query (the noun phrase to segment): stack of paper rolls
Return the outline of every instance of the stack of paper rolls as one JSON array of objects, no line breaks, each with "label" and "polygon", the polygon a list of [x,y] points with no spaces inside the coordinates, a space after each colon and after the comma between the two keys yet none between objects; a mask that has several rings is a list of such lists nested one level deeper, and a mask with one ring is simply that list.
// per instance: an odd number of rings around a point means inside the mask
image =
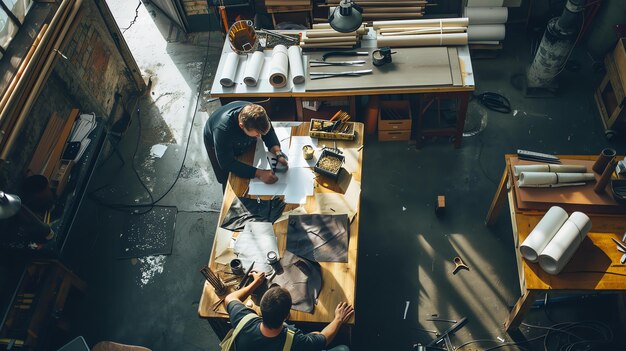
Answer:
[{"label": "stack of paper rolls", "polygon": [[468,36],[470,44],[477,44],[498,45],[505,37],[505,24],[508,18],[508,8],[503,6],[504,0],[467,0],[464,10],[464,16],[469,18]]}]

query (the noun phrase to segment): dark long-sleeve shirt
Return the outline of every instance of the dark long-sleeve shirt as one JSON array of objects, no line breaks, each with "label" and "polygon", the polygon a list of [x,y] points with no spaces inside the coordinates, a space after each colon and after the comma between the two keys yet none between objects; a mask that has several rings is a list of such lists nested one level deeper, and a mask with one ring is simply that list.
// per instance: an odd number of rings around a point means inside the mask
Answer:
[{"label": "dark long-sleeve shirt", "polygon": [[[219,164],[224,170],[235,173],[238,176],[244,178],[255,178],[256,168],[241,162],[235,158],[242,154],[249,147],[255,143],[257,139],[246,135],[239,125],[238,116],[243,107],[251,103],[242,101],[234,101],[219,108],[212,113],[205,125],[204,130],[205,141],[208,147],[214,147]],[[272,126],[267,134],[261,137],[269,150],[280,143]]]}]

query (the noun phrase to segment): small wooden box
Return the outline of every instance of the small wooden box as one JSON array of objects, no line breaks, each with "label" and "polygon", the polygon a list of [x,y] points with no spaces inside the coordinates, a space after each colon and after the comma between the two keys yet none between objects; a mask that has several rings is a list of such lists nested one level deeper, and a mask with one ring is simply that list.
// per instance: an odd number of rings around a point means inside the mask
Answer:
[{"label": "small wooden box", "polygon": [[378,128],[380,131],[399,130],[411,130],[411,115],[410,102],[405,100],[401,100],[399,101],[380,101],[378,121]]},{"label": "small wooden box", "polygon": [[342,132],[338,130],[334,131],[325,131],[317,130],[313,127],[318,123],[324,125],[332,122],[326,121],[328,120],[311,119],[310,125],[309,134],[312,138],[326,139],[337,140],[354,140],[356,136],[354,122],[345,122],[344,128],[342,127],[345,132]]},{"label": "small wooden box", "polygon": [[411,131],[409,130],[399,130],[397,131],[379,131],[378,134],[378,140],[381,141],[406,141],[410,140]]}]

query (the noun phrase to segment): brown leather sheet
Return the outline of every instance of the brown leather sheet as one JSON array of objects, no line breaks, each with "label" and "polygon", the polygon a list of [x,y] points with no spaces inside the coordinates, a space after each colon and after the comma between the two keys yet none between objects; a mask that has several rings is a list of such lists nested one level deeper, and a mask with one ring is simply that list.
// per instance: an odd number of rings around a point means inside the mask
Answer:
[{"label": "brown leather sheet", "polygon": [[[367,89],[436,86],[462,86],[462,78],[457,49],[453,47],[414,47],[412,48],[395,48],[391,50],[397,52],[392,55],[392,63],[377,67],[372,64],[371,52],[376,48],[367,48],[357,49],[353,51],[368,51],[370,56],[354,56],[348,57],[344,56],[330,57],[327,61],[342,61],[365,60],[365,64],[361,66],[344,66],[308,67],[305,86],[307,91]],[[354,77],[345,76],[311,80],[308,72],[338,72],[371,69],[372,73]],[[307,53],[308,60],[320,60],[325,51]]]},{"label": "brown leather sheet", "polygon": [[[554,188],[520,188],[516,179],[514,185],[516,202],[518,209],[525,210],[546,210],[555,205],[562,207],[568,212],[579,211],[587,213],[626,213],[626,205],[619,204],[613,199],[609,185],[604,193],[599,194],[594,191],[595,182],[589,182],[583,186],[578,186]],[[562,164],[582,165],[586,165],[588,172],[592,172],[592,168],[594,161],[561,159]],[[530,161],[520,160],[515,156],[510,159],[511,166],[520,165],[543,164]],[[513,175],[513,169],[511,169],[509,174]],[[595,174],[597,180],[599,175]]]}]

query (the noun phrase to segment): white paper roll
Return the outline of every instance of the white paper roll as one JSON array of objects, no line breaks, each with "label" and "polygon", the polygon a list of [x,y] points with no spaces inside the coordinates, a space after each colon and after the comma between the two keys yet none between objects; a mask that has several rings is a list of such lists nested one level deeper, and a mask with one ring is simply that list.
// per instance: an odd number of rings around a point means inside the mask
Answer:
[{"label": "white paper roll", "polygon": [[519,177],[521,172],[548,172],[571,173],[586,173],[587,169],[585,165],[561,165],[545,164],[543,165],[518,165],[514,166],[514,173],[515,177]]},{"label": "white paper roll", "polygon": [[[591,227],[591,223],[588,217],[580,212],[576,212],[577,216],[573,220],[571,216],[563,225],[544,249],[539,256],[539,263],[542,269],[548,273],[555,275],[561,272],[562,270],[569,261],[584,239]],[[586,230],[581,232],[579,226]]]},{"label": "white paper roll", "polygon": [[235,84],[235,79],[238,66],[239,62],[239,56],[233,52],[229,52],[226,56],[222,72],[219,81],[222,86],[229,87]]},{"label": "white paper roll", "polygon": [[294,45],[294,46],[289,47],[288,51],[289,65],[291,69],[292,75],[292,80],[294,84],[301,84],[305,82],[304,69],[302,59],[302,55],[301,50],[299,46]]},{"label": "white paper roll", "polygon": [[595,180],[595,177],[593,173],[565,173],[543,172],[521,172],[519,176],[518,185],[520,187],[535,187],[548,186],[560,184],[577,183],[582,183],[588,181]]},{"label": "white paper roll", "polygon": [[568,216],[565,210],[557,206],[552,206],[547,212],[524,241],[520,247],[520,251],[524,258],[532,262],[537,262],[539,255],[558,231],[561,226],[567,221]]},{"label": "white paper roll", "polygon": [[277,88],[281,88],[287,85],[288,70],[289,68],[288,52],[287,48],[283,45],[278,45],[274,47],[272,55],[272,60],[270,70],[270,83],[273,87]]},{"label": "white paper roll", "polygon": [[503,6],[504,0],[468,0],[467,3],[467,7],[499,7]]},{"label": "white paper roll", "polygon": [[468,42],[467,33],[450,33],[446,34],[434,34],[412,35],[384,36],[377,38],[377,45],[380,47],[384,46],[397,47],[428,46],[457,45],[466,45]]},{"label": "white paper roll", "polygon": [[255,51],[252,55],[248,56],[246,68],[244,72],[244,83],[248,86],[256,86],[260,75],[261,70],[263,66],[265,59],[264,55],[262,51]]},{"label": "white paper roll", "polygon": [[505,39],[505,32],[506,32],[504,24],[491,24],[487,25],[470,25],[467,30],[469,42],[480,41],[499,41]]},{"label": "white paper roll", "polygon": [[499,24],[506,23],[508,16],[508,8],[504,7],[465,7],[464,12],[464,17],[469,17],[469,25],[476,24]]}]

